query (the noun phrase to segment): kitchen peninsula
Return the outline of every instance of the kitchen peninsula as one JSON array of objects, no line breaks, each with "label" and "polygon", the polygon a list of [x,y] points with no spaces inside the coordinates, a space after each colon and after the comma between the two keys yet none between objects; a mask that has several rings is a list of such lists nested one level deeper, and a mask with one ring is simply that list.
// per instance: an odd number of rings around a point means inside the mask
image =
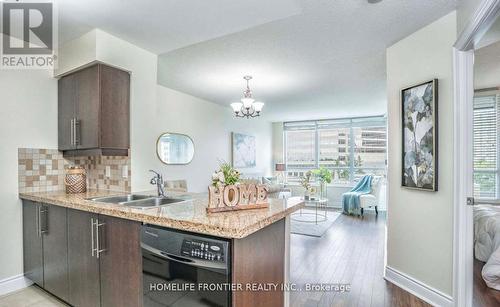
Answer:
[{"label": "kitchen peninsula", "polygon": [[[176,203],[145,209],[139,209],[116,203],[107,203],[91,200],[96,198],[127,194],[105,191],[92,190],[82,194],[69,194],[58,192],[20,193],[23,202],[25,275],[46,290],[72,305],[113,306],[148,306],[161,296],[165,305],[171,305],[167,301],[186,300],[198,300],[203,304],[221,306],[283,306],[285,297],[281,287],[285,282],[288,260],[287,245],[289,233],[285,217],[305,205],[300,198],[278,199],[269,199],[269,208],[218,213],[206,213],[208,200],[206,195],[189,193],[168,195],[182,200]],[[168,294],[165,290],[165,281],[172,283],[173,279],[184,285],[184,290]],[[254,287],[259,284],[279,285],[274,291],[249,291],[247,285]],[[230,284],[234,287],[228,291],[211,291],[211,284]],[[205,289],[187,289],[186,284],[204,284]],[[154,193],[139,193],[147,196]],[[233,285],[243,285],[240,289]]]}]

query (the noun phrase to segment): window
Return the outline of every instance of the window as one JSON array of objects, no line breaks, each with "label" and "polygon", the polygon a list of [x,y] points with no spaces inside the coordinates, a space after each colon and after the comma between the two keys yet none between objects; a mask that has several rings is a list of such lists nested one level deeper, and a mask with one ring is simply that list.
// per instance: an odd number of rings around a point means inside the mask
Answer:
[{"label": "window", "polygon": [[498,198],[499,186],[498,139],[499,107],[500,97],[499,93],[491,93],[479,95],[474,98],[473,125],[473,141],[474,189],[474,196],[478,198]]},{"label": "window", "polygon": [[301,176],[309,170],[324,167],[332,170],[334,177],[333,183],[344,184],[349,184],[367,174],[375,174],[385,176],[386,170],[386,152],[387,144],[386,121],[384,117],[371,117],[367,118],[361,118],[284,123],[285,153],[287,168],[287,177],[289,182],[298,182]]}]

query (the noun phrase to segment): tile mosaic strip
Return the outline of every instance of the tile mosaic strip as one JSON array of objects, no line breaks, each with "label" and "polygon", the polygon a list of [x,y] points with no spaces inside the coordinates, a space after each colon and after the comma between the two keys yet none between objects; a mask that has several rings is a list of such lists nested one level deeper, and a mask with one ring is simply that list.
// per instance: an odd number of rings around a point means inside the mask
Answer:
[{"label": "tile mosaic strip", "polygon": [[[60,151],[53,149],[42,149],[18,148],[18,181],[20,193],[55,191],[61,191],[65,189],[64,183],[65,173],[65,169],[71,166],[78,165],[83,166],[87,172],[87,187],[90,189],[99,189],[128,192],[132,191],[130,182],[131,172],[130,157],[116,157],[112,156],[100,157],[78,157],[64,158]],[[107,165],[110,169],[110,176],[106,177],[106,169]],[[127,178],[122,177],[125,166],[127,169]]]}]

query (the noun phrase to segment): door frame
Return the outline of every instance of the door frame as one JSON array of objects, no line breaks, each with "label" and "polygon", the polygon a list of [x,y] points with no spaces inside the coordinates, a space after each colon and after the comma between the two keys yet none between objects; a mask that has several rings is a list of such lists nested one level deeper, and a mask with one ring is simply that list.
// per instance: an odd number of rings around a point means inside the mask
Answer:
[{"label": "door frame", "polygon": [[500,15],[500,0],[483,0],[473,16],[460,35],[453,48],[454,100],[454,197],[454,232],[453,243],[454,247],[453,256],[453,289],[454,305],[458,307],[472,306],[473,290],[473,214],[472,206],[467,206],[467,197],[473,197],[473,101],[474,89],[473,84],[474,78],[473,74],[474,52],[475,46]]}]

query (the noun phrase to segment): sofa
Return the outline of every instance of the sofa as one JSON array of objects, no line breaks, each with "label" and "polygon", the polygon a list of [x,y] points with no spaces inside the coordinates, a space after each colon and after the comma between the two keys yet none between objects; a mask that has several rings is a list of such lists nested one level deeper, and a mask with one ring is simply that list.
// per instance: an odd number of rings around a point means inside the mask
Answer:
[{"label": "sofa", "polygon": [[289,189],[284,188],[284,184],[277,183],[277,177],[268,177],[256,175],[244,175],[240,180],[241,183],[246,184],[265,184],[268,188],[268,198],[279,198],[280,192],[290,192]]}]

